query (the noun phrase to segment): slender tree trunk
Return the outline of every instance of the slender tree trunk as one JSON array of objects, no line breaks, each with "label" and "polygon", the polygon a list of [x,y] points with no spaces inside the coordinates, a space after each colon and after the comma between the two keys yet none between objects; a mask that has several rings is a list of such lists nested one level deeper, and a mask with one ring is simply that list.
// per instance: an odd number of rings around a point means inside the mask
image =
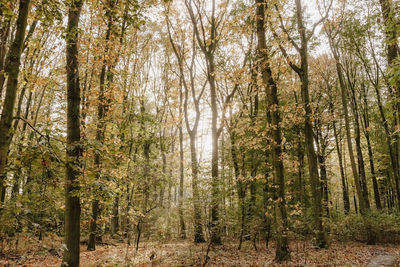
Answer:
[{"label": "slender tree trunk", "polygon": [[[106,57],[110,50],[110,42],[112,35],[112,31],[114,20],[112,13],[117,0],[108,0],[105,4],[107,8],[105,14],[107,18],[107,27],[105,39],[106,45],[100,75],[98,102],[96,136],[96,140],[98,144],[104,145],[106,127],[105,120],[109,102],[110,101],[106,96],[106,91],[113,79],[111,60]],[[101,235],[98,235],[98,224],[97,220],[101,212],[100,207],[100,195],[101,188],[94,186],[94,191],[92,203],[92,217],[90,223],[90,231],[88,245],[87,249],[92,251],[96,249],[96,241],[101,239]],[[103,161],[102,156],[100,152],[95,152],[94,163],[96,171],[95,178],[97,182],[101,182],[102,165]]]},{"label": "slender tree trunk", "polygon": [[[165,207],[164,202],[165,204],[165,195],[164,197],[165,191],[165,182],[167,175],[167,161],[165,152],[165,148],[164,141],[161,141],[160,147],[161,151],[162,163],[162,173],[163,175],[162,182],[160,190],[160,198],[159,203],[160,207],[164,208]],[[163,136],[160,138],[162,139],[166,138],[165,137],[164,133]]]},{"label": "slender tree trunk", "polygon": [[80,188],[79,183],[80,170],[79,169],[81,152],[80,141],[80,95],[78,61],[78,25],[83,2],[82,0],[75,0],[70,3],[68,14],[67,38],[66,55],[67,89],[67,163],[66,168],[65,195],[66,199],[65,210],[65,248],[63,254],[63,262],[62,266],[75,267],[79,267],[80,215],[81,211],[79,193]]},{"label": "slender tree trunk", "polygon": [[89,237],[87,250],[90,251],[94,251],[96,248],[96,238],[97,224],[97,220],[100,212],[99,207],[99,201],[94,195],[95,199],[93,201],[92,199],[91,210],[92,214],[91,215],[91,219],[89,229]]},{"label": "slender tree trunk", "polygon": [[[349,195],[343,164],[343,159],[342,154],[341,147],[339,143],[339,134],[336,127],[336,122],[334,119],[332,123],[333,127],[335,140],[336,150],[338,157],[341,178],[342,192],[343,202],[344,208],[344,212],[347,216],[350,210],[350,204]],[[330,110],[333,118],[333,106],[331,102],[330,104]]]},{"label": "slender tree trunk", "polygon": [[238,250],[240,250],[242,246],[243,239],[245,228],[245,216],[246,218],[245,209],[245,187],[242,180],[241,181],[239,166],[237,151],[236,146],[236,135],[234,131],[234,129],[233,128],[230,132],[231,146],[231,154],[236,182],[238,195],[240,214],[240,228],[239,241]]},{"label": "slender tree trunk", "polygon": [[365,86],[365,84],[362,84],[363,92],[363,99],[364,105],[363,116],[362,116],[364,123],[364,135],[367,141],[368,155],[369,157],[371,176],[373,186],[375,203],[377,209],[382,209],[378,184],[376,177],[375,164],[374,165],[373,153],[370,139],[369,130],[370,132],[369,115],[367,97],[367,92]]},{"label": "slender tree trunk", "polygon": [[[22,168],[18,168],[14,174],[14,182],[12,190],[13,198],[17,195],[20,190],[21,178],[22,172]],[[24,122],[22,127],[20,140],[19,141],[19,145],[17,154],[18,160],[21,160],[21,156],[22,150],[23,149],[22,144],[25,139],[25,133],[27,125],[27,124],[28,123]],[[27,120],[32,99],[32,96],[33,92],[30,92],[28,98],[25,109],[24,115],[23,119]]]},{"label": "slender tree trunk", "polygon": [[281,127],[280,128],[281,119],[279,110],[278,89],[275,81],[272,76],[272,72],[270,67],[268,50],[266,42],[265,23],[265,6],[262,0],[256,0],[257,10],[256,8],[257,20],[257,38],[258,42],[257,46],[260,62],[260,68],[262,76],[262,81],[265,88],[267,100],[267,119],[270,125],[272,138],[271,146],[273,171],[274,173],[274,188],[275,220],[277,234],[276,237],[276,251],[275,258],[279,261],[285,261],[290,260],[290,254],[287,235],[288,227],[285,194],[285,185],[282,144]]},{"label": "slender tree trunk", "polygon": [[[216,50],[219,37],[218,34],[217,29],[219,25],[218,20],[215,16],[215,9],[216,5],[215,0],[212,0],[211,7],[212,7],[211,16],[206,19],[209,21],[209,27],[207,27],[207,31],[209,31],[209,38],[205,38],[206,31],[203,25],[199,28],[197,15],[194,14],[190,1],[185,0],[185,4],[188,10],[193,26],[195,37],[204,55],[206,61],[207,75],[207,79],[210,89],[210,100],[212,116],[211,121],[212,150],[211,165],[211,244],[218,245],[222,244],[219,213],[220,191],[219,166],[218,140],[222,127],[218,129],[217,125],[218,117],[217,95],[216,80],[215,81],[216,74],[214,54]],[[202,17],[200,17],[201,22],[202,24]],[[207,40],[213,40],[210,42]]]},{"label": "slender tree trunk", "polygon": [[351,133],[350,124],[350,120],[348,112],[348,104],[347,99],[348,99],[346,86],[345,84],[343,72],[341,64],[339,60],[339,55],[336,49],[333,45],[333,41],[330,36],[328,36],[332,53],[333,53],[336,63],[336,69],[338,77],[341,94],[341,101],[342,103],[345,122],[345,126],[346,136],[350,162],[356,188],[356,192],[359,200],[360,200],[360,209],[363,213],[365,209],[365,204],[361,186],[357,169],[354,156],[353,149]]},{"label": "slender tree trunk", "polygon": [[179,133],[179,137],[180,157],[180,171],[179,188],[179,192],[178,209],[180,225],[180,235],[181,239],[186,239],[186,230],[183,215],[183,201],[184,181],[184,156],[183,137],[182,124],[178,127]]},{"label": "slender tree trunk", "polygon": [[[201,218],[200,197],[198,182],[198,165],[196,145],[196,140],[197,132],[200,116],[199,102],[203,91],[196,98],[195,88],[194,71],[193,73],[194,59],[196,51],[195,41],[193,38],[193,49],[192,62],[189,68],[190,80],[190,87],[193,101],[195,108],[195,117],[194,124],[192,128],[190,126],[188,114],[189,89],[189,85],[187,84],[183,67],[183,62],[184,58],[179,46],[177,46],[173,40],[170,29],[169,21],[167,18],[167,25],[169,37],[174,53],[178,61],[178,65],[180,74],[180,86],[183,86],[185,90],[184,95],[183,108],[186,128],[189,135],[190,143],[191,166],[192,174],[192,189],[193,197],[194,219],[194,242],[197,243],[205,242],[203,234]],[[181,90],[180,93],[180,101],[182,101],[183,94]],[[180,102],[180,115],[181,113],[181,108],[182,102]]]},{"label": "slender tree trunk", "polygon": [[[249,181],[250,187],[249,186],[250,192],[250,197],[248,213],[249,222],[253,222],[256,217],[257,211],[256,207],[257,191],[257,179],[256,181],[257,170],[260,163],[258,159],[257,151],[251,148],[250,152],[251,168],[251,180]],[[254,105],[251,105],[250,109],[250,113],[251,127],[254,127],[256,118],[258,114],[259,108],[259,101],[258,94],[257,79],[256,74],[254,69],[252,68],[251,72],[253,77],[252,80],[252,92],[250,92],[255,94],[254,99]],[[254,249],[257,250],[255,242],[256,237],[257,233],[254,224],[251,224],[250,237],[253,241]],[[250,97],[250,101],[252,101],[252,97]]]},{"label": "slender tree trunk", "polygon": [[219,161],[218,156],[219,156],[218,149],[218,135],[217,122],[218,118],[217,97],[215,77],[215,70],[214,57],[213,53],[208,53],[208,62],[207,66],[208,70],[207,75],[210,87],[212,119],[211,129],[212,135],[212,148],[211,171],[212,180],[211,199],[211,242],[216,245],[222,244],[219,217],[219,203],[220,193],[219,174],[218,165]]},{"label": "slender tree trunk", "polygon": [[[265,178],[263,190],[263,197],[264,211],[265,213],[263,217],[264,238],[265,244],[266,249],[268,249],[271,235],[271,219],[269,215],[267,213],[269,209],[269,200],[270,190],[269,175],[269,171],[270,170],[266,171],[264,176]],[[270,156],[268,151],[266,151],[266,154],[267,164],[269,164],[269,160]]]},{"label": "slender tree trunk", "polygon": [[[387,51],[387,56],[388,64],[389,68],[396,68],[396,61],[399,57],[400,51],[399,53],[398,41],[399,33],[397,25],[399,25],[395,15],[397,11],[393,5],[393,1],[387,0],[379,0],[381,6],[382,14],[384,20],[385,30],[385,39]],[[392,158],[393,156],[396,163],[397,172],[394,176],[395,181],[396,191],[398,206],[398,210],[400,210],[400,168],[399,157],[400,141],[399,132],[393,136],[394,145]],[[400,79],[397,77],[393,77],[394,82],[393,87],[394,95],[392,95],[393,101],[393,119],[394,123],[393,127],[396,129],[400,120],[400,104],[398,100],[400,97]]]},{"label": "slender tree trunk", "polygon": [[196,137],[193,131],[189,136],[190,140],[191,163],[192,175],[192,189],[193,193],[194,217],[194,242],[197,243],[205,242],[203,234],[203,228],[201,218],[201,206],[199,189],[198,182],[198,165],[196,149]]},{"label": "slender tree trunk", "polygon": [[397,156],[394,154],[396,153],[394,139],[392,134],[389,128],[388,120],[387,120],[383,106],[380,91],[378,85],[374,85],[379,112],[385,132],[386,136],[386,141],[389,152],[389,154],[391,162],[392,171],[393,171],[396,188],[396,192],[398,196],[400,195],[399,176],[399,164],[397,160]]},{"label": "slender tree trunk", "polygon": [[306,29],[303,22],[303,14],[301,0],[296,0],[297,24],[301,42],[300,55],[301,67],[297,70],[301,83],[301,93],[305,111],[304,128],[306,150],[308,162],[313,202],[314,224],[316,236],[316,243],[317,247],[324,248],[328,247],[328,243],[322,220],[322,206],[318,168],[317,158],[314,146],[313,133],[311,120],[312,112],[310,104],[309,89],[308,62],[308,39],[306,35]]},{"label": "slender tree trunk", "polygon": [[323,140],[319,121],[317,118],[315,128],[315,138],[317,150],[317,156],[319,167],[320,173],[321,189],[321,195],[323,199],[323,205],[326,211],[326,215],[329,216],[329,203],[328,184],[328,180],[326,166],[325,144],[323,144]]},{"label": "slender tree trunk", "polygon": [[6,63],[7,43],[10,33],[12,15],[7,15],[6,14],[9,8],[12,10],[13,6],[9,7],[5,4],[11,2],[1,2],[0,5],[0,24],[1,22],[0,29],[0,99],[2,98],[2,94],[5,80],[6,79],[5,70]]},{"label": "slender tree trunk", "polygon": [[[302,129],[301,125],[297,125],[295,130],[298,138],[297,143],[297,159],[298,163],[297,176],[298,179],[297,184],[298,189],[297,192],[298,198],[297,196],[297,201],[306,208],[309,207],[309,203],[308,196],[306,189],[305,177],[304,172],[304,144],[302,134],[301,136]],[[294,96],[297,109],[299,105],[298,101],[298,98],[296,93],[294,93]]]},{"label": "slender tree trunk", "polygon": [[119,229],[119,194],[117,194],[117,195],[114,199],[112,209],[111,227],[111,233],[112,235],[116,235],[118,233]]},{"label": "slender tree trunk", "polygon": [[366,181],[365,168],[364,159],[361,146],[360,120],[359,119],[359,111],[354,84],[350,80],[348,73],[349,86],[351,93],[351,107],[353,112],[354,122],[354,127],[356,147],[357,156],[358,164],[358,169],[359,179],[361,186],[365,208],[368,210],[370,209],[369,197],[367,185]]},{"label": "slender tree trunk", "polygon": [[30,0],[20,0],[18,17],[16,23],[16,31],[15,36],[7,55],[6,60],[5,72],[7,77],[6,91],[0,122],[0,199],[2,203],[5,198],[5,180],[6,178],[5,173],[7,157],[12,135],[11,132],[13,117],[13,112],[17,95],[19,70],[20,66],[20,60],[23,48],[28,16],[30,8]]}]

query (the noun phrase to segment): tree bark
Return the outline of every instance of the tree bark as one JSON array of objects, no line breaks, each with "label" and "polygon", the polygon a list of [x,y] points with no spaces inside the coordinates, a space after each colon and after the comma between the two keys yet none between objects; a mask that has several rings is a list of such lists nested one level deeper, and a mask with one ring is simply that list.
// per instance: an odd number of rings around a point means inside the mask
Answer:
[{"label": "tree bark", "polygon": [[321,129],[319,129],[320,125],[317,118],[317,120],[315,132],[315,136],[317,151],[317,156],[319,167],[320,172],[321,190],[321,195],[323,199],[323,205],[326,211],[326,215],[329,216],[329,199],[328,184],[328,180],[326,166],[326,157],[325,153],[326,149],[326,145],[322,143],[324,142],[324,141],[322,137]]},{"label": "tree bark", "polygon": [[240,250],[242,245],[245,228],[246,213],[245,212],[245,186],[242,181],[240,176],[240,172],[238,159],[238,155],[236,145],[236,135],[233,128],[230,130],[231,150],[231,154],[234,171],[234,175],[236,180],[237,190],[239,203],[240,215],[240,230],[239,241],[238,250]]},{"label": "tree bark", "polygon": [[[193,25],[196,38],[206,60],[207,79],[210,89],[210,98],[212,117],[211,127],[212,145],[211,170],[211,244],[218,245],[222,244],[219,216],[220,189],[219,172],[219,157],[218,140],[220,133],[219,129],[217,126],[218,114],[217,97],[217,93],[215,75],[215,61],[214,56],[218,42],[217,27],[218,27],[215,15],[215,0],[212,0],[212,7],[211,16],[207,18],[210,24],[208,28],[209,30],[209,39],[211,42],[205,39],[205,30],[203,26],[198,27],[198,21],[195,16],[191,5],[191,1],[189,2],[185,0],[185,5],[187,6],[191,20]],[[201,37],[199,28],[201,28],[202,35]]]},{"label": "tree bark", "polygon": [[[184,68],[184,53],[178,44],[176,45],[172,37],[169,20],[167,17],[167,26],[169,39],[178,62],[180,77],[180,86],[183,86],[185,90],[184,93],[183,110],[186,128],[189,136],[190,142],[191,167],[192,173],[192,191],[193,197],[194,219],[194,243],[200,243],[205,242],[203,234],[201,218],[200,197],[198,185],[198,165],[196,143],[197,131],[200,118],[200,110],[199,103],[204,91],[204,87],[197,97],[196,97],[194,74],[194,63],[196,51],[195,41],[193,38],[193,48],[192,61],[189,67],[190,83],[190,89],[185,77]],[[193,102],[195,109],[195,117],[193,126],[191,128],[189,121],[188,103],[189,99],[189,91],[191,91]],[[180,90],[180,101],[182,98],[182,93]]]},{"label": "tree bark", "polygon": [[285,183],[283,159],[282,143],[281,128],[280,124],[281,120],[279,109],[278,90],[276,83],[272,75],[272,71],[270,65],[268,50],[266,42],[265,23],[265,5],[263,0],[256,0],[257,10],[256,8],[257,22],[257,35],[258,45],[257,43],[258,55],[260,60],[259,64],[262,76],[263,85],[265,89],[267,100],[267,119],[271,129],[270,129],[272,137],[271,146],[272,161],[274,176],[274,187],[275,221],[277,233],[276,240],[276,249],[275,258],[279,261],[286,261],[290,260],[290,254],[287,236],[288,226],[285,195]]},{"label": "tree bark", "polygon": [[119,229],[119,194],[117,194],[117,195],[114,199],[112,209],[111,227],[111,233],[112,235],[116,235],[118,233]]},{"label": "tree bark", "polygon": [[[369,197],[367,185],[366,180],[364,160],[361,145],[361,138],[360,127],[359,112],[358,103],[355,90],[355,79],[354,75],[356,70],[349,70],[348,68],[346,72],[348,80],[348,87],[351,91],[351,107],[353,112],[354,122],[354,129],[356,148],[357,157],[358,165],[358,171],[360,184],[363,196],[364,206],[366,210],[370,209]],[[353,76],[354,81],[352,81],[350,76]]]},{"label": "tree bark", "polygon": [[78,56],[78,30],[79,20],[83,2],[82,0],[73,0],[69,6],[67,31],[66,43],[67,41],[66,52],[67,91],[67,162],[66,166],[65,197],[65,246],[63,254],[63,261],[62,266],[75,267],[79,267],[80,215],[81,211],[79,194],[80,158],[81,154],[80,137],[80,95],[81,95],[79,83]]},{"label": "tree bark", "polygon": [[[395,68],[397,64],[395,60],[399,58],[399,54],[398,40],[399,34],[398,27],[396,27],[397,23],[395,15],[395,9],[393,6],[392,1],[388,0],[379,0],[381,6],[382,16],[384,20],[385,32],[385,40],[387,51],[387,56],[388,64],[389,68]],[[400,127],[398,124],[400,123],[400,102],[397,100],[400,99],[400,78],[392,76],[393,82],[393,91],[391,87],[389,90],[395,92],[391,92],[391,96],[393,103],[393,125],[394,131],[398,130]],[[394,144],[393,151],[393,156],[396,163],[397,172],[394,176],[396,188],[396,192],[398,205],[398,210],[400,210],[400,165],[399,161],[400,157],[399,153],[400,147],[400,140],[399,133],[396,133],[393,137]]]},{"label": "tree bark", "polygon": [[5,72],[7,77],[6,91],[0,122],[0,199],[2,203],[5,198],[6,160],[12,136],[11,132],[13,117],[13,112],[17,96],[18,82],[18,78],[20,69],[20,60],[23,48],[28,16],[30,8],[30,0],[20,0],[18,17],[16,23],[16,31],[15,36],[7,55],[6,61]]},{"label": "tree bark", "polygon": [[[114,21],[114,19],[112,14],[116,0],[110,0],[106,2],[106,10],[105,15],[107,18],[107,27],[105,39],[105,48],[101,71],[100,73],[99,90],[98,100],[97,117],[96,138],[97,144],[104,145],[106,127],[105,120],[109,102],[109,100],[106,96],[106,89],[110,86],[113,77],[112,73],[112,65],[110,61],[106,56],[110,51],[110,43]],[[93,252],[96,248],[96,240],[101,239],[101,235],[98,235],[97,222],[99,216],[101,212],[100,207],[100,199],[99,195],[101,189],[94,185],[94,191],[92,203],[92,217],[90,223],[90,231],[88,245],[87,249]],[[94,159],[95,171],[96,171],[95,178],[96,181],[101,183],[102,165],[103,161],[101,153],[96,150]]]},{"label": "tree bark", "polygon": [[300,36],[301,45],[299,50],[301,67],[296,69],[301,82],[301,93],[305,111],[304,128],[306,150],[308,161],[311,187],[313,198],[314,225],[316,234],[316,243],[317,247],[324,248],[328,247],[328,243],[324,228],[322,221],[322,206],[318,168],[317,158],[314,146],[313,133],[311,118],[312,112],[310,104],[309,89],[308,62],[308,38],[306,34],[306,29],[303,22],[303,14],[301,0],[296,0],[297,25]]},{"label": "tree bark", "polygon": [[0,24],[1,22],[0,29],[0,98],[1,100],[5,80],[6,78],[5,72],[7,48],[7,41],[9,37],[10,33],[12,15],[6,15],[7,12],[10,7],[11,11],[13,8],[12,6],[7,8],[6,3],[10,3],[8,2],[1,2],[0,5]]},{"label": "tree bark", "polygon": [[341,99],[343,110],[345,122],[345,126],[346,136],[350,162],[354,180],[356,188],[356,192],[359,200],[360,209],[363,213],[365,209],[365,204],[361,186],[357,169],[354,156],[352,141],[350,125],[350,120],[348,110],[348,98],[347,91],[342,68],[339,58],[339,55],[336,47],[334,46],[332,38],[327,34],[329,39],[330,47],[333,55],[335,59],[336,69],[339,81],[339,85],[341,94]]},{"label": "tree bark", "polygon": [[190,140],[191,165],[192,173],[192,189],[193,193],[194,217],[194,233],[195,231],[194,242],[198,243],[206,242],[203,235],[203,228],[201,220],[200,196],[199,192],[198,179],[198,163],[196,149],[196,134],[189,134]]},{"label": "tree bark", "polygon": [[[335,144],[338,157],[340,172],[341,177],[342,193],[344,209],[345,216],[346,215],[350,212],[350,204],[348,188],[347,184],[347,180],[344,172],[343,159],[342,152],[339,139],[339,134],[336,125],[336,120],[334,119],[332,123],[334,132]],[[334,116],[334,111],[332,101],[330,104],[330,111],[333,118]]]},{"label": "tree bark", "polygon": [[[180,229],[180,235],[181,239],[186,239],[186,230],[183,215],[183,202],[184,182],[184,156],[183,137],[182,124],[180,124],[179,128],[178,126],[179,133],[180,161],[179,160],[180,165],[179,169],[180,169],[179,190],[178,211],[179,215]],[[181,98],[182,100],[182,95]]]},{"label": "tree bark", "polygon": [[364,123],[364,135],[367,141],[368,154],[370,165],[370,169],[372,182],[373,186],[374,194],[375,205],[378,210],[382,209],[378,184],[376,177],[375,165],[374,163],[373,152],[371,144],[369,132],[370,130],[369,115],[367,97],[367,93],[365,84],[363,82],[362,86],[363,92],[362,91],[363,97],[363,114],[362,118]]}]

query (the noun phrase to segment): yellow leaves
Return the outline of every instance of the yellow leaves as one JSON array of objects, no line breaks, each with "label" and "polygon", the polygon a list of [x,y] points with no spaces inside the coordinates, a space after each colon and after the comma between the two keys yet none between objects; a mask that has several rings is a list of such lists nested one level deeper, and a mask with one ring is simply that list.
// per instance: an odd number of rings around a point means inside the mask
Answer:
[{"label": "yellow leaves", "polygon": [[265,216],[269,218],[273,218],[273,214],[269,212],[265,212]]},{"label": "yellow leaves", "polygon": [[218,9],[223,9],[227,8],[228,4],[228,1],[224,0],[226,1],[221,1],[218,5]]}]

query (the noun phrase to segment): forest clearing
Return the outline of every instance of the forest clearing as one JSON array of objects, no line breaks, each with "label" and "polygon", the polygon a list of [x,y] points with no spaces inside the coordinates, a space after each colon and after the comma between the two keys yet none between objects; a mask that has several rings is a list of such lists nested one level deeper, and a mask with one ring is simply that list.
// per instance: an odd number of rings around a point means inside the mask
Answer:
[{"label": "forest clearing", "polygon": [[0,0],[0,266],[344,266],[399,266],[400,238],[400,0]]}]

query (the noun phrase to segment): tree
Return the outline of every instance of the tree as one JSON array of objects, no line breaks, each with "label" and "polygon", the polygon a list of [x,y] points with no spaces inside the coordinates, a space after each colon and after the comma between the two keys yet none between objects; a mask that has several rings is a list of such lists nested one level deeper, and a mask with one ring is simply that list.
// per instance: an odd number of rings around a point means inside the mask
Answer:
[{"label": "tree", "polygon": [[[279,14],[280,25],[287,37],[289,42],[296,50],[300,58],[300,66],[299,66],[292,62],[285,48],[281,45],[279,45],[281,51],[291,68],[296,72],[300,79],[301,83],[301,95],[305,110],[304,127],[305,142],[310,178],[311,188],[313,199],[313,208],[314,224],[316,236],[316,243],[317,247],[324,248],[328,247],[328,243],[322,220],[322,206],[317,157],[314,146],[314,136],[311,119],[312,113],[309,94],[308,56],[309,42],[313,35],[317,26],[327,18],[332,1],[331,1],[324,17],[313,25],[310,33],[307,33],[303,18],[302,0],[295,0],[296,12],[296,18],[297,30],[300,40],[300,44],[299,46],[289,34],[283,23],[281,15]],[[277,34],[274,30],[274,35],[277,39]],[[274,7],[279,11],[277,6]]]},{"label": "tree", "polygon": [[80,142],[80,101],[81,94],[79,80],[78,44],[79,38],[79,25],[80,15],[83,3],[83,0],[73,0],[68,7],[68,21],[66,41],[66,60],[67,82],[67,155],[66,169],[65,192],[65,245],[63,253],[63,262],[62,266],[75,267],[79,267],[80,243],[80,215],[81,211],[79,193],[80,188],[79,184],[80,168],[81,147]]},{"label": "tree", "polygon": [[328,38],[331,51],[333,56],[335,60],[336,68],[339,84],[341,95],[341,101],[343,109],[345,124],[345,130],[347,142],[347,147],[348,149],[352,172],[356,189],[357,196],[359,201],[359,205],[361,213],[365,212],[367,208],[364,191],[356,164],[353,150],[353,146],[351,133],[350,118],[348,108],[348,103],[349,99],[347,86],[345,73],[343,63],[340,58],[340,51],[338,47],[340,40],[336,39],[335,38],[339,32],[333,32],[333,28],[329,27],[329,23],[327,23],[324,28],[324,30]]},{"label": "tree", "polygon": [[[194,215],[194,242],[199,243],[204,242],[203,229],[201,221],[201,216],[200,201],[198,179],[199,168],[198,164],[196,143],[198,127],[200,119],[200,101],[205,89],[205,83],[198,95],[196,95],[196,83],[194,75],[194,66],[196,54],[196,41],[193,37],[192,44],[192,49],[191,62],[188,64],[185,60],[185,54],[187,53],[182,46],[177,44],[173,39],[171,28],[171,22],[167,16],[167,25],[169,40],[178,63],[180,86],[183,86],[184,91],[183,112],[186,127],[190,141],[190,153],[191,159],[192,181],[193,201]],[[192,101],[195,108],[195,117],[194,122],[191,127],[189,116],[188,104],[190,100],[189,97],[189,93],[192,97]],[[188,66],[189,76],[189,81],[186,77],[184,69],[184,65]],[[180,98],[182,93],[180,90]]]},{"label": "tree", "polygon": [[5,179],[7,156],[12,136],[11,133],[14,108],[16,100],[18,87],[18,80],[20,69],[20,60],[23,48],[28,16],[30,8],[30,0],[20,0],[19,5],[18,17],[16,23],[16,33],[13,41],[5,59],[6,65],[4,70],[7,76],[6,91],[3,107],[0,120],[0,136],[3,136],[0,140],[0,202],[3,203],[5,198]]},{"label": "tree", "polygon": [[218,42],[220,38],[218,34],[225,14],[225,12],[221,12],[217,18],[215,13],[216,9],[215,0],[212,1],[211,14],[209,21],[208,29],[204,28],[204,23],[205,15],[200,12],[204,9],[197,3],[195,3],[196,11],[195,15],[192,5],[192,0],[185,0],[185,4],[189,12],[192,23],[195,36],[199,46],[206,60],[206,69],[207,79],[210,89],[210,99],[212,115],[212,121],[211,125],[212,135],[212,153],[211,166],[212,188],[211,193],[212,197],[211,204],[211,243],[218,245],[222,243],[219,218],[219,200],[220,196],[219,173],[219,157],[218,140],[223,128],[222,122],[219,128],[217,124],[218,118],[217,93],[216,74],[217,70],[215,64],[215,54]]},{"label": "tree", "polygon": [[282,157],[282,141],[280,125],[281,121],[279,108],[278,91],[276,83],[272,76],[272,71],[270,65],[270,57],[268,53],[268,49],[266,44],[265,23],[265,8],[263,0],[256,0],[257,9],[256,13],[257,19],[257,32],[258,46],[257,46],[260,59],[259,66],[261,72],[263,85],[265,88],[267,99],[267,119],[270,124],[271,132],[272,136],[271,145],[272,162],[274,174],[274,187],[275,215],[275,220],[277,232],[276,243],[276,254],[275,256],[278,261],[285,261],[290,260],[290,255],[287,236],[288,226],[285,196],[285,188],[284,167]]},{"label": "tree", "polygon": [[[106,89],[110,90],[110,88],[113,76],[112,72],[114,63],[105,55],[112,54],[111,43],[115,34],[114,17],[116,1],[114,0],[109,0],[105,5],[106,10],[105,15],[107,18],[107,27],[105,37],[105,48],[100,75],[100,79],[98,100],[97,119],[96,140],[100,145],[104,145],[105,133],[105,124],[106,114],[109,108],[110,103],[110,99],[106,97]],[[90,224],[90,232],[88,244],[88,250],[95,250],[96,246],[96,242],[97,230],[97,222],[100,211],[100,199],[101,189],[95,186],[92,204],[92,218]],[[95,155],[94,162],[96,170],[96,182],[101,182],[102,172],[102,157],[100,152],[96,150]]]},{"label": "tree", "polygon": [[[387,58],[391,83],[388,86],[390,96],[393,100],[393,130],[398,134],[394,134],[394,141],[395,145],[393,151],[394,155],[393,155],[396,166],[393,171],[398,172],[394,175],[395,179],[397,198],[398,204],[400,201],[400,165],[399,161],[400,157],[400,140],[398,132],[399,132],[400,114],[400,104],[398,100],[400,97],[400,80],[395,73],[398,73],[399,63],[398,64],[399,52],[398,42],[399,32],[396,26],[398,23],[395,16],[395,9],[391,0],[379,0],[384,21],[385,41],[387,52]],[[398,208],[400,211],[400,203]]]}]

